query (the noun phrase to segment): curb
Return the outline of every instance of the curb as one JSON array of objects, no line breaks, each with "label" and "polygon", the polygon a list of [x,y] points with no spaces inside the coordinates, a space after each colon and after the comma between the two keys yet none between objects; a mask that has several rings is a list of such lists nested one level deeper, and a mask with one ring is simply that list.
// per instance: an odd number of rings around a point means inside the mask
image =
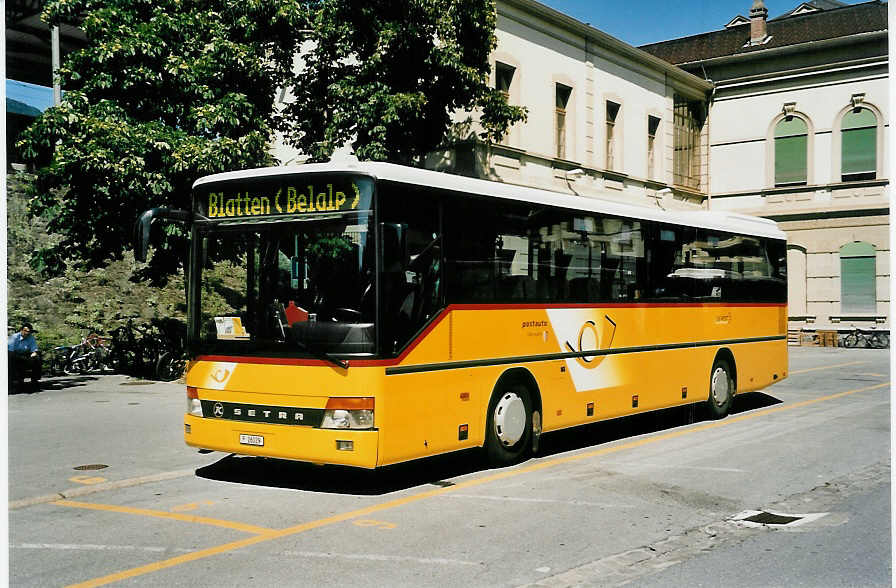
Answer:
[{"label": "curb", "polygon": [[57,493],[32,497],[9,502],[8,510],[14,510],[40,504],[50,503],[56,501],[89,495],[106,491],[130,487],[144,484],[169,480],[194,475],[195,471],[191,469],[166,472],[133,478],[87,486],[74,487]]}]

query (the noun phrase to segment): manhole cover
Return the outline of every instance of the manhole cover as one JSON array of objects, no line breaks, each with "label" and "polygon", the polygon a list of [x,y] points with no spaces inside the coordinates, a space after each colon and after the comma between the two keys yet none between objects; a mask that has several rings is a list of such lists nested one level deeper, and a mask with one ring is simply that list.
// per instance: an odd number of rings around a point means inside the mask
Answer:
[{"label": "manhole cover", "polygon": [[86,465],[82,465],[74,467],[73,469],[79,471],[90,471],[104,469],[110,466],[103,464],[88,464]]},{"label": "manhole cover", "polygon": [[772,525],[785,525],[802,519],[804,517],[794,516],[788,516],[775,514],[763,511],[755,515],[740,520],[761,524]]}]

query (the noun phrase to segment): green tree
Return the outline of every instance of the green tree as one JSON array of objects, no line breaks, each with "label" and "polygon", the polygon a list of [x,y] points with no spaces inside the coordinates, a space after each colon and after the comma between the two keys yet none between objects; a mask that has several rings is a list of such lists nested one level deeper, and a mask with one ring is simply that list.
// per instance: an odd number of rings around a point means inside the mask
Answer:
[{"label": "green tree", "polygon": [[288,142],[316,160],[325,160],[340,146],[350,142],[358,158],[420,165],[423,156],[443,143],[452,124],[452,113],[477,110],[481,124],[480,139],[498,141],[510,124],[525,119],[526,110],[509,104],[502,93],[488,86],[490,67],[488,57],[496,45],[495,29],[496,15],[492,0],[324,0],[318,6],[302,54],[304,65],[289,84],[295,97],[282,109],[279,126]]},{"label": "green tree", "polygon": [[[30,214],[49,218],[48,230],[61,238],[35,255],[33,262],[37,269],[60,272],[66,260],[76,260],[85,268],[100,266],[129,249],[133,224],[140,211],[155,206],[190,207],[190,186],[196,178],[210,173],[271,164],[269,149],[275,92],[291,74],[298,30],[308,27],[307,10],[314,1],[276,0],[49,0],[42,16],[50,24],[67,23],[78,25],[86,34],[86,46],[68,57],[60,75],[65,94],[61,106],[48,109],[25,133],[20,145],[27,159],[38,167],[30,203]],[[183,236],[171,229],[151,263],[151,274],[158,276],[172,271],[182,261]]]}]

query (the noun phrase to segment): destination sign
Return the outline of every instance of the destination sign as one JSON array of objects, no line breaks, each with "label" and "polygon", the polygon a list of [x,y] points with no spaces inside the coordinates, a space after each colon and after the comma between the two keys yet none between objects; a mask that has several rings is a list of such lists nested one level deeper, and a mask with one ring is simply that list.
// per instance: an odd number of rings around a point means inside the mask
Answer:
[{"label": "destination sign", "polygon": [[372,183],[366,178],[330,178],[325,180],[311,181],[316,178],[296,178],[291,184],[260,182],[254,186],[244,183],[238,186],[224,185],[219,188],[211,185],[207,194],[196,196],[200,215],[213,219],[227,219],[294,214],[306,214],[344,212],[371,209]]}]

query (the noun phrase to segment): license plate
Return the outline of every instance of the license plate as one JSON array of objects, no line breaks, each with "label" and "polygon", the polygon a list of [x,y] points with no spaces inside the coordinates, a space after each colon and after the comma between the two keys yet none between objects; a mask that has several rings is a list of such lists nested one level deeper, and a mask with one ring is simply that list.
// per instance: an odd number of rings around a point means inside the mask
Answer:
[{"label": "license plate", "polygon": [[264,446],[264,437],[260,435],[256,435],[240,434],[239,439],[240,444],[258,446]]}]

